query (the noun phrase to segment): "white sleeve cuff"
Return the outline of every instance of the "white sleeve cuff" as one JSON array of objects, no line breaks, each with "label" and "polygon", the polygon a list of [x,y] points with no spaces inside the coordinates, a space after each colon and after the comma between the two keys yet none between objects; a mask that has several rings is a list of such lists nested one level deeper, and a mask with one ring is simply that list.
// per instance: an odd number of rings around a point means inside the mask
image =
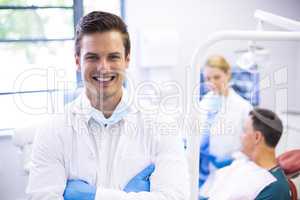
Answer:
[{"label": "white sleeve cuff", "polygon": [[98,187],[96,193],[95,200],[125,200],[125,192],[117,190],[111,189],[106,189]]}]

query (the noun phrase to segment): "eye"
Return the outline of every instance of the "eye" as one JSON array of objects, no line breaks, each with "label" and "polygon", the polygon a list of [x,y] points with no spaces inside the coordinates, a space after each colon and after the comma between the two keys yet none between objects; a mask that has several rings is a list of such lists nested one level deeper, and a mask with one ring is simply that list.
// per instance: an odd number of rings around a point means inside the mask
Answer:
[{"label": "eye", "polygon": [[213,77],[215,81],[216,80],[219,80],[220,78],[221,77],[217,75]]},{"label": "eye", "polygon": [[121,57],[118,55],[110,55],[109,58],[111,60],[116,61],[120,59]]},{"label": "eye", "polygon": [[90,55],[92,56],[87,56],[86,55],[85,60],[90,61],[94,61],[98,60],[98,57],[96,56]]}]

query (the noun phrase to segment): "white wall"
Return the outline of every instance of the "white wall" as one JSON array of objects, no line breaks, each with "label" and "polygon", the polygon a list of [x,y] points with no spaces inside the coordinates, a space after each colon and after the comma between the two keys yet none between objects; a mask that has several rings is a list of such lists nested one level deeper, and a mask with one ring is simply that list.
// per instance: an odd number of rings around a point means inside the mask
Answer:
[{"label": "white wall", "polygon": [[[297,54],[298,61],[296,66],[297,68],[295,75],[296,77],[295,81],[296,79],[296,87],[295,91],[300,91],[300,82],[299,84],[300,80],[299,81],[300,73],[300,43],[298,43],[298,56]],[[300,102],[300,94],[299,94],[295,97],[295,101]],[[300,105],[299,105],[300,103],[298,103],[297,108],[297,110],[300,110]]]}]

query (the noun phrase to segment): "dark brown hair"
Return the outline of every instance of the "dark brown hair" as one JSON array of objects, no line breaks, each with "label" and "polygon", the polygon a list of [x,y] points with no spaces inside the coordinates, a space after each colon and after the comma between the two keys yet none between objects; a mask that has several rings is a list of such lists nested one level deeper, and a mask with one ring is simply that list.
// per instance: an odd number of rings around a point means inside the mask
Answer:
[{"label": "dark brown hair", "polygon": [[281,137],[283,130],[283,126],[282,122],[278,116],[273,112],[271,110],[259,108],[256,108],[250,112],[249,115],[250,115],[252,119],[252,123],[254,130],[257,130],[261,132],[264,138],[267,145],[274,148],[278,143]]},{"label": "dark brown hair", "polygon": [[125,56],[127,56],[130,52],[130,40],[129,35],[126,24],[124,22],[119,16],[110,13],[99,11],[93,11],[80,19],[80,20],[76,27],[75,40],[75,54],[79,56],[80,55],[81,45],[81,40],[83,36],[84,35],[99,32],[99,33],[111,31],[117,31],[121,33],[123,37],[123,42],[125,50]]}]

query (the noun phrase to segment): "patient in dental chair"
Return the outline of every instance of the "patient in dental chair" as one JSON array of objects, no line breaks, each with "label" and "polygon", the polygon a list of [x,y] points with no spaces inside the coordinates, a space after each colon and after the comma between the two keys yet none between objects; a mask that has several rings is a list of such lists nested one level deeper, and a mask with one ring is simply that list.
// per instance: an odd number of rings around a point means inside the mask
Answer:
[{"label": "patient in dental chair", "polygon": [[285,200],[291,200],[289,185],[283,171],[279,166],[276,160],[275,152],[275,148],[279,141],[282,134],[283,128],[282,122],[274,112],[266,109],[256,108],[250,112],[247,120],[244,125],[244,133],[241,138],[242,142],[242,147],[241,152],[237,152],[233,156],[235,159],[231,165],[218,170],[214,178],[210,180],[209,179],[207,184],[210,184],[209,190],[205,192],[206,197],[200,197],[200,199],[219,200]]}]

